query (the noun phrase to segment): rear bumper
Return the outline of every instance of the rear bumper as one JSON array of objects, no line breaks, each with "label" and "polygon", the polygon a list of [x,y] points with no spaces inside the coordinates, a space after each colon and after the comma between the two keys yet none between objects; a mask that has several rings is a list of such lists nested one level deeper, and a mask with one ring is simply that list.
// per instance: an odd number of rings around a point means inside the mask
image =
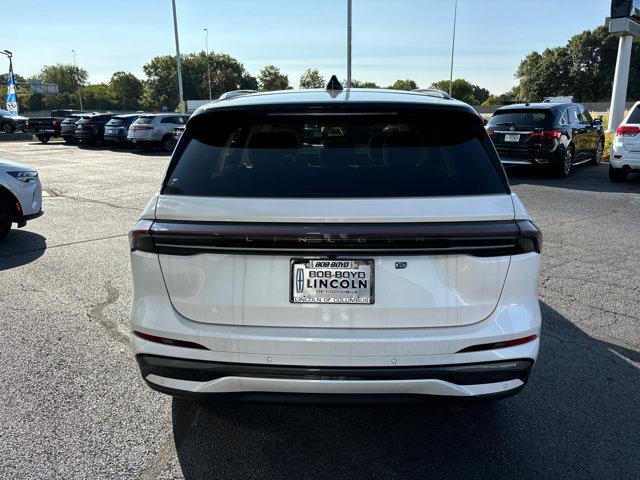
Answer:
[{"label": "rear bumper", "polygon": [[138,354],[137,360],[143,377],[150,387],[160,392],[183,397],[209,397],[237,395],[246,399],[267,399],[271,396],[291,395],[334,396],[355,395],[477,397],[510,395],[517,392],[526,384],[534,362],[531,358],[497,362],[450,365],[399,367],[340,367],[326,368],[207,362]]},{"label": "rear bumper", "polygon": [[110,143],[118,143],[122,144],[130,142],[129,141],[126,135],[121,135],[105,134],[104,137],[104,141]]},{"label": "rear bumper", "polygon": [[100,138],[101,134],[97,132],[76,131],[74,135],[76,139],[80,141],[87,140],[94,140]]},{"label": "rear bumper", "polygon": [[[617,169],[621,169],[640,170],[640,152],[634,152],[628,151],[623,148],[616,149],[615,147],[612,151],[610,161],[612,167]],[[621,158],[615,158],[616,155],[621,156]]]}]

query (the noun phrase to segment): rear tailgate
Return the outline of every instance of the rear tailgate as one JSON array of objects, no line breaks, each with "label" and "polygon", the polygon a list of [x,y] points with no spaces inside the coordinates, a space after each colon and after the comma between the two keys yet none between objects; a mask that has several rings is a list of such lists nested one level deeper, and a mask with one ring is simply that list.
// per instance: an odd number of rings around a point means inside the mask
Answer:
[{"label": "rear tailgate", "polygon": [[640,152],[640,104],[637,104],[626,119],[624,123],[621,127],[624,131],[621,135],[617,135],[621,138],[625,150],[631,152]]},{"label": "rear tailgate", "polygon": [[[430,327],[471,324],[486,318],[496,308],[511,258],[499,249],[497,256],[486,257],[481,249],[467,255],[470,244],[503,246],[506,238],[496,239],[512,229],[514,214],[511,198],[507,195],[454,199],[317,201],[313,200],[272,200],[184,198],[172,196],[160,196],[153,232],[166,285],[173,304],[177,311],[188,319],[206,323],[301,327],[346,327],[359,328]],[[375,280],[374,303],[370,305],[305,305],[291,303],[292,275],[292,260],[299,258],[373,259]],[[466,248],[459,254],[416,254],[412,250],[433,242],[434,237],[423,228],[435,225],[449,234],[462,228],[469,233],[458,243]],[[385,245],[383,251],[361,252],[352,246],[354,242],[378,244],[380,230],[385,232],[383,242],[403,243],[398,254]],[[349,254],[327,255],[317,242],[345,242],[352,238]],[[449,236],[441,246],[455,248]],[[408,225],[421,232],[410,235]],[[512,234],[507,234],[506,242],[513,242]],[[258,250],[266,245],[268,251]],[[468,205],[474,205],[472,214]]]},{"label": "rear tailgate", "polygon": [[[400,328],[468,325],[483,320],[497,307],[512,255],[518,248],[519,225],[514,221],[514,208],[504,174],[478,116],[465,112],[381,112],[374,115],[327,115],[306,119],[302,114],[262,116],[254,111],[244,114],[209,114],[192,118],[175,152],[157,206],[151,232],[171,302],[177,311],[187,319],[203,323],[287,327]],[[305,259],[332,260],[371,265],[361,291],[354,293],[350,284],[341,281],[323,286],[316,278],[343,279],[347,273],[306,269],[300,275],[296,266]],[[324,302],[296,303],[297,295],[306,288],[322,288],[327,295],[347,292],[358,305]],[[457,125],[455,132],[445,126]]]}]

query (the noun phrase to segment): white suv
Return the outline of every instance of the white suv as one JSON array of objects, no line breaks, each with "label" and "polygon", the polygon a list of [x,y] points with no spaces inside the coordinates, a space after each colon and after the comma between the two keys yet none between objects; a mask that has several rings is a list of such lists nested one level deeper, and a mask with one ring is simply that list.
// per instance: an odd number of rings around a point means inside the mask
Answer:
[{"label": "white suv", "polygon": [[622,182],[626,180],[629,173],[635,172],[640,174],[640,102],[637,102],[617,130],[612,145],[609,172],[609,177],[612,182]]},{"label": "white suv", "polygon": [[37,171],[31,167],[5,160],[0,160],[0,240],[6,237],[10,231],[12,223],[17,223],[19,228],[25,226],[27,222],[42,215],[42,190]]},{"label": "white suv", "polygon": [[514,394],[524,386],[538,354],[541,316],[537,297],[541,236],[517,196],[511,192],[500,161],[478,115],[466,103],[409,92],[351,89],[252,94],[201,107],[190,119],[174,153],[160,192],[153,197],[129,237],[135,290],[131,319],[133,349],[144,379],[152,389],[178,396],[236,395],[240,398],[285,398],[313,394],[325,400],[354,395],[497,397]]},{"label": "white suv", "polygon": [[158,146],[165,151],[172,151],[175,145],[173,133],[175,128],[180,126],[184,126],[190,116],[187,115],[172,113],[164,114],[144,114],[139,116],[130,126],[128,131],[127,138],[132,144],[140,146],[148,150]]}]

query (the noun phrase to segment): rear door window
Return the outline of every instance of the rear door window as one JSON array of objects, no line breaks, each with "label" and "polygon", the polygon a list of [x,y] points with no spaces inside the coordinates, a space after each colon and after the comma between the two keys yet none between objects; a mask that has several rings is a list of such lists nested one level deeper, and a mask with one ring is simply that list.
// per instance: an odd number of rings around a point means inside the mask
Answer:
[{"label": "rear door window", "polygon": [[303,113],[276,115],[241,112],[203,114],[192,119],[172,160],[163,189],[164,194],[199,196],[265,197],[275,198],[298,197],[337,198],[348,197],[414,197],[460,195],[505,194],[508,190],[503,171],[487,150],[490,143],[479,119],[472,114],[450,111],[440,111],[417,114],[396,112],[392,114],[307,116]]}]

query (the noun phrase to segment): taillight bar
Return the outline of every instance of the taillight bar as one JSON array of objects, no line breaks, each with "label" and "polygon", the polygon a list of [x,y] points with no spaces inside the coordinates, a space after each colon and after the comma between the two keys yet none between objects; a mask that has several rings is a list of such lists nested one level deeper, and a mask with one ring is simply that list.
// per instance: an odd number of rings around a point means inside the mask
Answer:
[{"label": "taillight bar", "polygon": [[134,125],[131,127],[132,131],[145,130],[154,130],[154,128],[153,126],[143,125]]},{"label": "taillight bar", "polygon": [[640,127],[636,126],[624,125],[622,125],[618,127],[616,134],[619,136],[635,136],[639,134],[640,134]]},{"label": "taillight bar", "polygon": [[141,220],[129,234],[131,251],[142,251],[173,255],[194,255],[202,253],[293,255],[303,254],[364,254],[391,255],[399,254],[418,255],[461,254],[485,257],[515,255],[534,252],[541,253],[542,235],[539,229],[529,220],[398,224],[314,224],[178,222]]}]

